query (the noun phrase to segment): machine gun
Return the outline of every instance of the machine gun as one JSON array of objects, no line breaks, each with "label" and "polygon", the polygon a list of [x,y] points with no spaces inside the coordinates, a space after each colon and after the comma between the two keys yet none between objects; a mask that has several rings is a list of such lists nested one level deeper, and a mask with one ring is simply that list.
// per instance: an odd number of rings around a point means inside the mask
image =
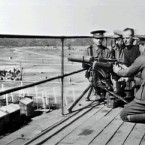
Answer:
[{"label": "machine gun", "polygon": [[99,58],[91,56],[72,56],[68,57],[68,59],[69,61],[82,63],[87,65],[92,66],[93,62],[95,61],[98,66],[103,67],[109,68],[112,67],[113,64],[117,64],[121,67],[122,62],[120,62],[116,59],[106,58]]},{"label": "machine gun", "polygon": [[96,88],[95,83],[92,81],[90,81],[90,84],[88,88],[82,93],[84,94],[79,97],[81,98],[78,98],[70,108],[69,110],[70,112],[73,106],[84,96],[87,91],[89,91],[88,95],[86,99],[90,100],[89,99],[89,98],[93,89],[96,89],[97,87],[105,91],[106,92],[108,92],[112,97],[113,95],[115,99],[116,98],[124,102],[125,103],[129,103],[123,97],[118,94],[117,94],[112,90],[113,86],[112,88],[111,76],[110,78],[111,75],[116,77],[120,77],[115,74],[114,75],[113,68],[113,64],[117,64],[121,66],[121,62],[119,62],[115,59],[99,58],[94,57],[90,56],[72,56],[68,57],[68,60],[74,62],[82,63],[84,68],[88,71],[89,70],[92,75],[92,79],[96,75],[98,76],[96,82],[97,80],[97,86]]},{"label": "machine gun", "polygon": [[113,65],[115,64],[121,67],[122,67],[122,62],[117,61],[116,59],[104,58],[98,58],[90,56],[72,56],[68,57],[68,59],[69,61],[82,63],[82,67],[87,70],[86,73],[86,77],[89,78],[90,74],[90,73],[93,74],[92,72],[98,72],[100,76],[101,77],[105,79],[110,78],[110,73],[114,75],[112,76],[118,77],[113,71]]}]

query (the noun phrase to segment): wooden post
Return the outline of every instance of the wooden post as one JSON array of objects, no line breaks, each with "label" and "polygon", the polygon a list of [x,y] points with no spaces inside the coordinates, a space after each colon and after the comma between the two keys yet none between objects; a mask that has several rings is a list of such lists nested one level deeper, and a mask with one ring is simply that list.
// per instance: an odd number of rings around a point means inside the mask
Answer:
[{"label": "wooden post", "polygon": [[46,112],[46,106],[44,93],[42,90],[42,99],[44,111]]},{"label": "wooden post", "polygon": [[45,91],[46,104],[46,108],[49,104],[48,101],[47,92]]},{"label": "wooden post", "polygon": [[38,97],[38,89],[36,85],[35,87],[35,92],[36,98],[37,110],[38,108],[38,102],[39,104]]},{"label": "wooden post", "polygon": [[61,38],[62,46],[61,60],[61,77],[62,75],[61,80],[61,102],[62,112],[61,112],[63,116],[64,114],[64,38]]},{"label": "wooden post", "polygon": [[69,85],[71,85],[71,76],[69,79]]},{"label": "wooden post", "polygon": [[[4,96],[4,99],[6,99],[6,105],[8,105],[8,95],[6,93]],[[2,91],[6,90],[4,89],[4,85],[2,83]]]},{"label": "wooden post", "polygon": [[11,93],[11,97],[13,104],[14,102],[14,100],[13,93]]},{"label": "wooden post", "polygon": [[68,105],[68,103],[66,95],[64,97],[65,101],[65,105]]},{"label": "wooden post", "polygon": [[50,107],[51,103],[50,102],[50,97],[48,93],[47,92],[48,96],[48,100],[49,110],[49,112],[51,108]]},{"label": "wooden post", "polygon": [[74,87],[72,87],[73,99],[74,103],[76,99]]},{"label": "wooden post", "polygon": [[6,107],[9,103],[8,102],[8,94],[6,94]]},{"label": "wooden post", "polygon": [[[22,96],[23,97],[24,97],[24,93],[25,95],[24,90],[20,90],[20,92]],[[21,80],[21,88],[23,86],[23,82]]]},{"label": "wooden post", "polygon": [[[2,91],[4,91],[4,85],[2,83]],[[3,95],[4,99],[5,99],[5,97],[7,96]]]},{"label": "wooden post", "polygon": [[56,90],[54,86],[53,88],[53,91],[54,101],[56,105],[57,103]]}]

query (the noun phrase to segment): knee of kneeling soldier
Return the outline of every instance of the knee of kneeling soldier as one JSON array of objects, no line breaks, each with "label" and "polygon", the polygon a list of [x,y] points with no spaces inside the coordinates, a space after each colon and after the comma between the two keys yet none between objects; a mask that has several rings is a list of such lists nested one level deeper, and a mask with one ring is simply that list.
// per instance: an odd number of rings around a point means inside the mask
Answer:
[{"label": "knee of kneeling soldier", "polygon": [[124,121],[129,121],[128,116],[128,115],[123,109],[120,114],[120,118]]}]

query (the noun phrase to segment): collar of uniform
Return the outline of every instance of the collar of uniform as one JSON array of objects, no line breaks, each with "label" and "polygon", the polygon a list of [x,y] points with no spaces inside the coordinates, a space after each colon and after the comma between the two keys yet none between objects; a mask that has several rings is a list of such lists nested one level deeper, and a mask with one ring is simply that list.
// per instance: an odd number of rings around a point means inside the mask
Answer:
[{"label": "collar of uniform", "polygon": [[127,46],[124,48],[129,50],[135,45],[130,45],[128,46]]},{"label": "collar of uniform", "polygon": [[[120,47],[119,49],[119,46],[114,46],[114,50],[124,50],[125,47]],[[126,47],[126,49],[127,49],[127,48]]]}]

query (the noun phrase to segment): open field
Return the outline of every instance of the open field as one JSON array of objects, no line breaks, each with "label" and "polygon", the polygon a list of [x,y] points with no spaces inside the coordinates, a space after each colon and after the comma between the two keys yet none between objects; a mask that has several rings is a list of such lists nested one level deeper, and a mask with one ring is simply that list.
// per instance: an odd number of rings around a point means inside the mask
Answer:
[{"label": "open field", "polygon": [[[13,81],[9,80],[0,82],[0,89],[2,90],[29,84],[35,82],[45,80],[45,79],[61,75],[61,47],[55,47],[49,46],[51,47],[21,47],[5,48],[1,48],[0,51],[0,67],[1,71],[3,69],[8,70],[11,68],[23,68],[22,75],[22,81]],[[27,95],[35,97],[36,96],[41,96],[49,94],[51,96],[58,95],[60,98],[60,86],[61,81],[58,79],[59,80],[54,80],[54,81],[39,85],[36,87],[29,88],[21,91],[15,92],[12,94],[8,94],[9,96],[12,95],[14,96]],[[81,69],[81,64],[77,63],[70,62],[67,60],[67,56],[71,54],[75,55],[76,54],[83,54],[83,49],[86,47],[80,47],[76,46],[78,47],[74,47],[70,50],[69,51],[67,47],[65,47],[64,56],[64,73],[67,73]],[[84,77],[84,72],[71,76],[67,77],[63,80],[65,80],[64,85],[67,86],[71,84],[69,83],[82,83],[86,80]],[[65,87],[65,88],[65,92],[68,93],[67,88],[69,87]]]}]

